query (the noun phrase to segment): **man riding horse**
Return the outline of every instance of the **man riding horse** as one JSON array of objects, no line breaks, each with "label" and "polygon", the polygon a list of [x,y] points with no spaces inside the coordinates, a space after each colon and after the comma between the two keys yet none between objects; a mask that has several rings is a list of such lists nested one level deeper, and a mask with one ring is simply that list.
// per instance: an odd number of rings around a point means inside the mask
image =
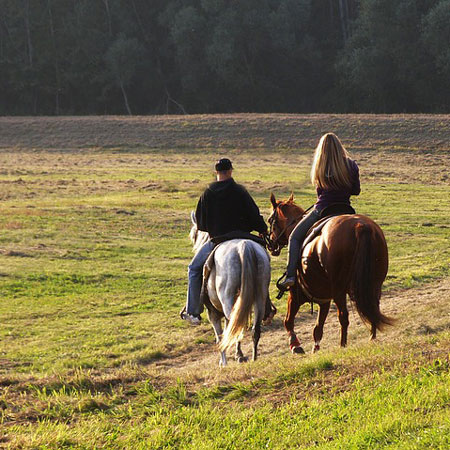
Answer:
[{"label": "man riding horse", "polygon": [[210,184],[198,201],[195,216],[198,229],[209,233],[209,238],[196,254],[188,267],[188,285],[186,306],[180,317],[193,325],[199,325],[201,321],[200,313],[204,309],[200,299],[203,266],[217,243],[237,237],[244,237],[252,238],[251,231],[255,230],[262,234],[267,234],[267,226],[254,200],[243,186],[236,183],[232,176],[233,167],[231,161],[227,158],[222,158],[215,165],[217,181]]}]

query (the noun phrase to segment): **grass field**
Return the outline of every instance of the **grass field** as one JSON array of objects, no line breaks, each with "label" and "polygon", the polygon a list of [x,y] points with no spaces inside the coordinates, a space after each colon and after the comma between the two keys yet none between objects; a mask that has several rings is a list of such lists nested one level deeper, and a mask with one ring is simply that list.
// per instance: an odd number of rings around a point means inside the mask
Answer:
[{"label": "grass field", "polygon": [[[449,378],[450,318],[448,308],[450,297],[450,116],[284,115],[233,115],[142,118],[0,118],[0,426],[0,448],[47,449],[157,449],[194,448],[203,449],[290,448],[357,449],[446,449],[450,447]],[[291,356],[282,323],[286,300],[275,303],[279,310],[273,324],[263,329],[260,360],[242,366],[231,361],[228,368],[220,370],[210,324],[192,328],[177,317],[185,299],[186,268],[192,254],[188,238],[189,214],[205,186],[213,179],[212,166],[217,156],[227,155],[234,161],[236,180],[246,185],[266,218],[270,212],[270,192],[283,199],[293,191],[299,204],[305,207],[314,203],[314,192],[307,178],[314,146],[323,131],[336,131],[360,165],[363,192],[353,203],[358,212],[371,216],[383,227],[389,247],[390,267],[381,304],[382,311],[397,318],[397,324],[379,335],[378,344],[367,344],[369,333],[351,308],[348,349],[339,350],[337,318],[329,316],[320,355]],[[307,349],[311,349],[314,319],[305,305],[297,317],[296,328]],[[274,280],[283,270],[285,255],[272,260]]]}]

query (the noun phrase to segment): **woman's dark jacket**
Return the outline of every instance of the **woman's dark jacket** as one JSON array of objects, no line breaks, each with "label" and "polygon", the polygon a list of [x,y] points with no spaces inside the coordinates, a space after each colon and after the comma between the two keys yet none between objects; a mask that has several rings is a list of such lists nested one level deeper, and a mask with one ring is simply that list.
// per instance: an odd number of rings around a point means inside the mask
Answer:
[{"label": "woman's dark jacket", "polygon": [[255,230],[264,234],[267,230],[267,226],[261,215],[258,207],[250,195],[244,187],[236,183],[233,178],[227,180],[215,182],[210,185],[201,196],[197,205],[196,214],[197,226],[199,230],[208,232],[211,238],[223,235],[235,231],[242,231],[249,232]]},{"label": "woman's dark jacket", "polygon": [[325,189],[318,187],[316,189],[318,199],[315,205],[316,210],[320,211],[333,204],[338,203],[346,204],[350,205],[350,195],[358,195],[361,191],[359,173],[359,168],[356,162],[348,158],[349,173],[351,181],[351,186],[347,188],[335,189]]}]

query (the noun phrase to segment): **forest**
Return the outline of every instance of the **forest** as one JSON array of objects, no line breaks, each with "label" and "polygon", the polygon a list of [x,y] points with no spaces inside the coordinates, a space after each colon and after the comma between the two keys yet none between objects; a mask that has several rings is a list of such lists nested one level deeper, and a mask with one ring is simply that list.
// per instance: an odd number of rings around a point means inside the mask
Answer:
[{"label": "forest", "polygon": [[71,0],[0,0],[0,115],[79,115],[126,114],[133,115],[255,112],[322,113],[450,113],[450,0]]}]

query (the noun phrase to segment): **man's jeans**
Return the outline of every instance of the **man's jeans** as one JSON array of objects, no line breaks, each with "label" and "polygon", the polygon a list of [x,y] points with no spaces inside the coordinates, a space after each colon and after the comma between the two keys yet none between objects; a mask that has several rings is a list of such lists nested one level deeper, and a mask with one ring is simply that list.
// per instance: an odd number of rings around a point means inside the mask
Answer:
[{"label": "man's jeans", "polygon": [[200,298],[203,276],[203,266],[215,246],[211,240],[208,240],[199,250],[192,260],[188,268],[188,288],[187,295],[186,312],[191,315],[199,315],[203,310],[203,305],[200,304]]}]

